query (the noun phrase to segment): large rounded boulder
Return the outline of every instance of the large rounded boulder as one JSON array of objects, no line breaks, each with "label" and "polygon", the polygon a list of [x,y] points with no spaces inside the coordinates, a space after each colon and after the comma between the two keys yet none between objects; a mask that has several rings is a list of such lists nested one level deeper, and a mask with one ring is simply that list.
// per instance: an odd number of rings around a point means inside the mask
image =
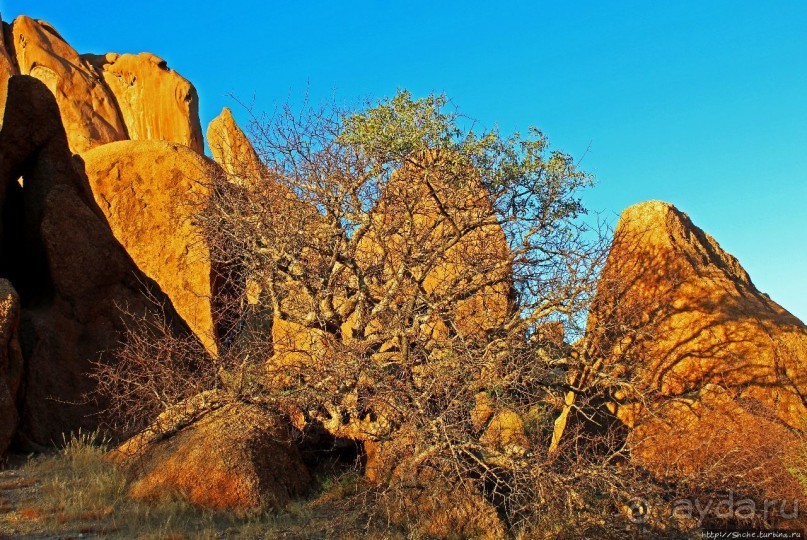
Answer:
[{"label": "large rounded boulder", "polygon": [[63,441],[62,435],[79,429],[94,430],[100,422],[98,414],[106,406],[94,392],[96,387],[91,374],[97,362],[110,362],[132,322],[123,310],[138,318],[161,317],[175,331],[185,334],[186,330],[163,295],[138,268],[113,234],[89,190],[81,162],[73,158],[54,94],[40,81],[30,76],[16,75],[9,78],[7,104],[0,133],[0,196],[3,229],[0,238],[0,274],[9,280],[20,296],[20,344],[26,365],[17,405],[20,423],[16,437],[22,447],[46,446]]},{"label": "large rounded boulder", "polygon": [[156,282],[171,300],[176,310],[212,354],[217,354],[216,308],[217,278],[204,235],[193,219],[209,198],[213,177],[221,171],[213,162],[183,145],[160,141],[122,141],[102,146],[82,154],[87,178],[95,200],[106,218],[116,239],[121,243],[140,270]]},{"label": "large rounded boulder", "polygon": [[204,151],[204,147],[198,110],[199,102],[196,89],[190,82],[168,66],[166,61],[151,53],[129,54],[108,53],[104,55],[82,55],[82,59],[94,66],[115,99],[130,140],[163,140],[186,145],[201,155]]},{"label": "large rounded boulder", "polygon": [[117,106],[115,98],[91,64],[84,60],[79,55],[50,24],[23,16],[16,18],[11,26],[12,43],[20,73],[32,76],[42,81],[55,96],[63,124],[67,133],[70,148],[74,152],[81,152],[99,145],[127,138],[126,128]]},{"label": "large rounded boulder", "polygon": [[248,512],[269,509],[282,509],[293,498],[302,495],[310,485],[311,477],[295,446],[292,433],[286,422],[258,406],[234,403],[217,403],[214,396],[200,395],[183,404],[162,414],[151,427],[123,444],[110,455],[111,459],[124,467],[129,477],[129,493],[137,499],[158,500],[172,494],[202,508]]}]

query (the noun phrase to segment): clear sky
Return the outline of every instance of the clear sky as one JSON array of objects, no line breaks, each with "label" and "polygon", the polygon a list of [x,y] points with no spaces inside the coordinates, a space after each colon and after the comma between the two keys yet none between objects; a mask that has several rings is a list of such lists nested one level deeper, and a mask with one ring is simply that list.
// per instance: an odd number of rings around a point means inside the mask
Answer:
[{"label": "clear sky", "polygon": [[202,128],[228,104],[243,124],[247,118],[227,94],[255,103],[255,109],[269,111],[277,104],[309,94],[315,102],[331,97],[347,102],[390,95],[400,86],[420,96],[432,91],[445,92],[463,112],[487,127],[497,125],[505,132],[537,125],[550,137],[553,145],[581,159],[583,168],[595,174],[599,184],[585,196],[588,206],[614,216],[631,203],[655,198],[674,203],[741,261],[758,287],[803,320],[807,320],[807,52],[807,1],[588,1],[474,2],[470,1],[364,2],[205,0],[130,1],[0,0],[0,12],[6,22],[20,13],[50,21],[78,52],[153,52],[194,83],[200,94]]}]

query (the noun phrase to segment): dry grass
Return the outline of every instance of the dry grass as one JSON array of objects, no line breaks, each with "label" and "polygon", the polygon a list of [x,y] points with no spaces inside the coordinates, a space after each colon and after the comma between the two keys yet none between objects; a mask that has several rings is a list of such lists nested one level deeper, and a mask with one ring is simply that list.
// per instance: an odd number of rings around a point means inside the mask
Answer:
[{"label": "dry grass", "polygon": [[126,481],[121,471],[104,460],[105,444],[94,434],[80,434],[68,440],[58,453],[33,457],[19,470],[19,477],[0,479],[0,499],[3,514],[0,518],[0,537],[22,538],[46,536],[66,537],[82,535],[93,537],[158,539],[213,538],[396,538],[388,532],[373,534],[363,529],[358,515],[352,517],[340,503],[348,490],[344,480],[323,480],[321,492],[311,499],[291,505],[285,513],[242,516],[198,510],[177,499],[168,496],[158,503],[137,502],[126,496]]}]

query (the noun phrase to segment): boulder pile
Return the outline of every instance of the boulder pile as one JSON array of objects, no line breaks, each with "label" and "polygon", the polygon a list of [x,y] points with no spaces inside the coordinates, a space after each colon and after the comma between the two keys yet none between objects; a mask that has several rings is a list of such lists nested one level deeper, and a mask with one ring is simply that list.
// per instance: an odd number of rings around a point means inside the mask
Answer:
[{"label": "boulder pile", "polygon": [[[42,449],[59,443],[70,431],[97,429],[105,404],[94,392],[93,366],[112,363],[128,329],[137,321],[156,321],[200,345],[210,363],[223,353],[227,322],[219,302],[228,268],[217,267],[195,215],[210,199],[215,179],[226,178],[236,187],[270,173],[227,108],[206,129],[212,159],[205,156],[195,87],[154,54],[79,55],[50,24],[23,16],[2,25],[0,44],[0,449]],[[591,310],[587,334],[577,345],[585,355],[633,382],[614,390],[604,408],[625,429],[634,462],[657,477],[749,481],[781,499],[800,490],[788,471],[789,450],[799,445],[807,411],[807,326],[756,288],[740,263],[673,205],[652,201],[632,206],[622,214]],[[118,446],[110,458],[128,468],[131,496],[150,499],[177,492],[199,506],[215,509],[279,508],[307,491],[312,477],[297,447],[296,430],[305,426],[251,404],[222,401],[213,394],[201,394],[160,416],[154,425]],[[508,242],[499,223],[482,223],[423,271],[422,290],[460,298],[444,318],[422,321],[422,341],[437,350],[451,332],[468,341],[482,337],[506,319],[513,296]],[[439,204],[449,205],[457,228],[493,213],[487,192],[471,173],[462,189],[436,176],[426,179],[417,165],[451,163],[451,156],[434,152],[392,174],[371,215],[375,222],[358,247],[357,265],[378,266],[380,276],[390,276],[411,247],[400,237],[400,217],[409,212],[420,246],[445,243],[448,225],[436,218]],[[407,464],[384,461],[404,439],[382,444],[376,434],[385,428],[379,416],[358,414],[358,398],[320,425],[331,437],[350,439],[362,448],[368,481],[404,474]],[[324,330],[276,317],[270,332],[275,342],[267,366],[299,366],[326,362],[333,347]],[[511,410],[493,411],[480,391],[471,419],[486,449],[517,457],[532,452],[523,417]],[[489,501],[469,498],[446,514],[430,506],[452,501],[450,493],[410,501],[418,512],[435,512],[425,534],[449,535],[474,515],[496,536],[503,527]],[[296,227],[296,234],[316,235],[320,223],[316,210],[279,184],[272,191],[274,220],[295,212],[308,227]],[[288,289],[299,293],[280,300],[288,313],[312,303],[303,287],[290,282]],[[393,345],[383,342],[373,354],[374,361],[395,354]],[[351,319],[339,329],[346,342],[354,338]],[[571,422],[569,402],[556,427]],[[281,388],[281,380],[266,382],[266,388]],[[554,341],[564,348],[562,327]],[[260,302],[259,286],[248,302]],[[338,308],[348,298],[331,298]],[[429,378],[428,365],[417,376]]]}]

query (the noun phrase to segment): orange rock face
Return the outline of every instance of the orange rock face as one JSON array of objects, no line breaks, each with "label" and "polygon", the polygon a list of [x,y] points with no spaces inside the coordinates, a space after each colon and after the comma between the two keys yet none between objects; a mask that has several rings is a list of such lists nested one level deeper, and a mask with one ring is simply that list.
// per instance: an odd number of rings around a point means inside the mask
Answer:
[{"label": "orange rock face", "polygon": [[5,108],[8,80],[11,76],[18,73],[11,54],[5,42],[5,29],[6,25],[0,17],[0,127],[2,127],[2,113]]},{"label": "orange rock face", "polygon": [[373,216],[375,220],[373,230],[365,237],[359,263],[366,267],[379,266],[384,267],[384,281],[391,283],[402,264],[410,268],[416,279],[422,279],[423,291],[446,307],[441,320],[432,320],[432,337],[445,336],[449,331],[444,320],[449,319],[458,332],[467,336],[479,334],[501,322],[506,315],[510,288],[509,248],[502,229],[495,220],[487,194],[472,172],[456,163],[449,156],[433,154],[424,158],[421,164],[412,164],[395,173],[383,193]]},{"label": "orange rock face", "polygon": [[[765,425],[780,426],[777,430],[802,429],[807,409],[802,393],[807,381],[807,330],[804,324],[758,290],[735,258],[723,251],[714,239],[691,223],[689,217],[668,204],[653,201],[632,206],[622,214],[589,320],[593,355],[604,357],[633,373],[643,390],[651,393],[651,408],[672,398],[695,401],[699,407],[679,408],[661,404],[654,419],[640,406],[630,404],[630,395],[616,412],[625,423],[636,428],[637,454],[649,461],[657,455],[656,466],[670,461],[668,453],[701,447],[707,425],[739,426],[736,430],[722,433],[722,446],[743,448],[748,433]],[[676,462],[683,468],[699,467],[691,453]],[[720,397],[707,400],[700,397],[706,386],[715,389],[707,395]],[[709,412],[709,417],[693,412],[696,408]]]},{"label": "orange rock face", "polygon": [[530,447],[529,442],[525,434],[525,430],[522,417],[514,411],[508,409],[504,409],[496,414],[492,419],[480,439],[481,443],[486,446],[497,450],[510,453],[515,452],[524,452]]},{"label": "orange rock face", "polygon": [[641,418],[630,435],[634,448],[633,459],[648,466],[661,477],[694,479],[702,485],[725,485],[738,489],[742,486],[752,486],[770,498],[793,501],[803,497],[803,489],[787,469],[796,457],[794,453],[804,441],[785,424],[766,414],[757,403],[736,397],[732,390],[708,383],[697,393],[661,404],[654,409],[654,415]]},{"label": "orange rock face", "polygon": [[221,165],[228,177],[236,182],[242,183],[265,174],[264,167],[248,138],[236,123],[229,108],[225,107],[219,116],[212,120],[207,129],[207,140],[214,160]]},{"label": "orange rock face", "polygon": [[11,29],[14,50],[20,73],[30,75],[44,82],[55,96],[72,151],[81,152],[102,144],[127,138],[126,129],[118,109],[115,98],[91,65],[80,57],[78,53],[47,23],[20,16],[13,23]]},{"label": "orange rock face", "polygon": [[199,154],[204,154],[204,148],[198,110],[199,105],[197,92],[192,84],[176,72],[168,68],[166,61],[150,53],[132,54],[121,54],[109,53],[103,56],[83,55],[82,59],[91,63],[96,67],[106,85],[115,99],[127,131],[129,140],[160,140],[174,142],[188,146]]},{"label": "orange rock face", "polygon": [[[168,67],[165,61],[150,53],[134,54],[79,55],[48,23],[20,16],[14,22],[11,28],[13,50],[20,73],[32,75],[44,82],[56,98],[71,150],[80,153],[106,143],[123,140],[164,140],[184,144],[202,155],[204,147],[198,112],[198,96],[192,84]],[[3,73],[9,71],[10,56],[0,49],[0,81],[4,80]]]},{"label": "orange rock face", "polygon": [[[204,196],[209,174],[221,174],[216,164],[203,157],[196,96],[192,86],[152,55],[111,55],[98,65],[96,57],[80,57],[49,24],[22,16],[5,28],[0,45],[0,93],[5,106],[0,134],[0,200],[4,224],[0,240],[0,271],[20,294],[20,321],[25,367],[22,386],[15,374],[18,370],[12,354],[0,370],[7,392],[0,392],[5,430],[0,436],[4,448],[20,413],[17,439],[22,447],[46,446],[61,440],[62,433],[81,428],[90,430],[97,427],[100,404],[87,399],[95,387],[90,375],[95,361],[111,361],[129,322],[121,308],[138,317],[152,317],[154,300],[164,305],[169,326],[184,336],[186,329],[163,292],[170,292],[183,317],[213,354],[217,352],[211,297],[214,286],[208,255],[187,218],[197,210],[190,206]],[[116,143],[131,136],[138,138],[173,138],[185,145],[145,141]],[[88,163],[71,155],[79,150],[90,154]],[[3,343],[14,349],[13,340]]]},{"label": "orange rock face", "polygon": [[219,510],[254,511],[266,509],[282,509],[292,497],[302,495],[310,483],[310,476],[293,444],[290,431],[281,421],[255,406],[233,404],[205,413],[198,419],[169,433],[152,436],[147,432],[132,439],[119,448],[113,458],[127,467],[130,478],[130,494],[137,499],[158,500],[174,492],[198,507]]},{"label": "orange rock face", "polygon": [[193,216],[207,199],[212,176],[220,173],[214,163],[183,145],[159,141],[122,141],[94,149],[82,155],[87,176],[94,198],[110,225],[115,236],[140,269],[158,284],[171,300],[176,310],[212,354],[217,354],[217,335],[214,310],[215,278],[208,250],[200,231],[193,223]]}]

